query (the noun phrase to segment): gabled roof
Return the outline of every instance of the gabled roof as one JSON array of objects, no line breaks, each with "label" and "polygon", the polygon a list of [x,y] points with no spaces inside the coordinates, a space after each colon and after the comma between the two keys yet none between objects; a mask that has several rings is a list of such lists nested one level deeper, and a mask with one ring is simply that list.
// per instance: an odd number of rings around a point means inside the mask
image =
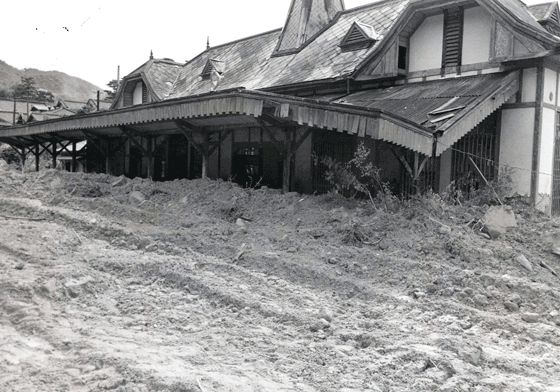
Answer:
[{"label": "gabled roof", "polygon": [[[34,101],[16,100],[16,112],[26,112],[28,109],[28,102],[29,104],[29,111],[32,105],[36,104],[40,104],[44,105],[44,102]],[[11,98],[0,98],[0,111],[13,112],[14,108],[14,100]]]},{"label": "gabled roof", "polygon": [[497,17],[506,20],[511,28],[518,30],[538,41],[546,47],[550,49],[557,47],[560,43],[560,39],[541,26],[525,4],[519,0],[476,0],[483,6],[489,10]]},{"label": "gabled roof", "polygon": [[279,53],[296,50],[332,21],[337,13],[345,9],[343,0],[292,0],[285,25],[277,45],[275,49],[275,53]]},{"label": "gabled roof", "polygon": [[532,5],[528,6],[527,8],[534,17],[538,22],[542,22],[548,20],[554,11],[557,6],[557,2],[556,1],[550,2]]},{"label": "gabled roof", "polygon": [[380,41],[370,47],[350,52],[341,52],[340,43],[353,24],[357,22],[371,26],[382,38],[393,25],[408,3],[408,0],[387,0],[350,10],[338,13],[337,17],[313,39],[308,42],[296,53],[273,58],[272,53],[281,33],[280,29],[209,49],[184,65],[168,97],[175,98],[208,92],[211,86],[209,81],[199,78],[209,59],[224,61],[227,65],[219,90],[240,87],[251,89],[262,89],[323,80],[346,79],[362,61],[379,46]]},{"label": "gabled roof", "polygon": [[114,102],[111,107],[112,108],[116,107],[123,92],[123,88],[128,80],[137,78],[141,78],[146,84],[155,100],[164,100],[168,95],[178,74],[181,69],[181,64],[169,59],[151,59],[123,78],[116,95]]}]

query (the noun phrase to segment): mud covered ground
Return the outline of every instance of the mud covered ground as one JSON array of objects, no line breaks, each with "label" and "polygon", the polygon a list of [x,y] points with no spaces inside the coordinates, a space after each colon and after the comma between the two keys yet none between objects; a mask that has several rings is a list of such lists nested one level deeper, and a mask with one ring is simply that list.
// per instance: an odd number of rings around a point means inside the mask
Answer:
[{"label": "mud covered ground", "polygon": [[[229,182],[203,180],[156,183],[94,174],[70,173],[51,170],[22,174],[0,162],[0,391],[303,391],[560,391],[560,280],[551,271],[560,272],[560,258],[550,252],[560,235],[560,222],[535,212],[519,200],[509,200],[519,223],[496,241],[479,234],[486,207],[449,206],[434,195],[414,202],[407,209],[377,208],[333,196],[282,195],[273,189],[243,189]],[[524,254],[529,264],[521,265],[519,256]]]}]

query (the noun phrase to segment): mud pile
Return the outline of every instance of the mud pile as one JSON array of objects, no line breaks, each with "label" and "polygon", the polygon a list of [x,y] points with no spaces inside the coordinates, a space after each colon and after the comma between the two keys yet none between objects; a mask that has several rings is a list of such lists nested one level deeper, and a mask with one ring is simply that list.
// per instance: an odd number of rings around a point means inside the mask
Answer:
[{"label": "mud pile", "polygon": [[163,182],[51,170],[23,174],[0,164],[0,390],[147,391],[499,391],[560,391],[560,315],[560,257],[553,253],[560,231],[559,222],[535,211],[518,198],[506,201],[517,223],[493,240],[484,227],[489,206],[453,206],[432,195],[411,201],[406,208],[371,205],[333,195],[314,196],[292,193],[284,195],[273,189],[244,189],[230,182],[204,180]]}]

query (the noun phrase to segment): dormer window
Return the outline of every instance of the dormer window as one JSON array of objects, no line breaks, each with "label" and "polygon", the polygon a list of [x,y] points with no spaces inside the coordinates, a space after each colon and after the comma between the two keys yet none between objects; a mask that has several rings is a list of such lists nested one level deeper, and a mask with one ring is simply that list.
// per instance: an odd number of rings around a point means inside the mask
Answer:
[{"label": "dormer window", "polygon": [[374,43],[379,40],[379,36],[373,27],[369,25],[362,23],[358,22],[354,22],[345,36],[342,41],[340,45],[343,51],[350,51],[369,48]]},{"label": "dormer window", "polygon": [[125,107],[142,104],[148,102],[148,92],[147,87],[142,80],[133,80],[128,82],[127,83],[124,91],[123,98],[123,106]]},{"label": "dormer window", "polygon": [[201,74],[201,75],[204,79],[208,79],[210,78],[213,71],[215,71],[220,75],[222,75],[225,70],[225,62],[219,60],[209,59],[206,64]]}]

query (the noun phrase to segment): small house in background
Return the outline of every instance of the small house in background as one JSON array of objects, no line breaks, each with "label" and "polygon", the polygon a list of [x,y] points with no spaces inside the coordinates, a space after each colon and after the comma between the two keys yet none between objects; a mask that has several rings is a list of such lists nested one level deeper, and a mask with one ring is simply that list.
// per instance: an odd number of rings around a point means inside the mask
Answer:
[{"label": "small house in background", "polygon": [[208,48],[186,64],[153,57],[123,79],[110,110],[13,127],[0,131],[0,139],[20,149],[23,155],[40,147],[58,156],[60,144],[67,147],[87,139],[87,170],[166,180],[203,177],[232,178],[245,185],[261,184],[299,192],[323,192],[329,189],[319,157],[330,157],[343,162],[351,159],[358,145],[364,144],[371,152],[369,158],[395,192],[405,195],[429,189],[440,191],[451,188],[466,193],[503,173],[513,178],[513,193],[529,197],[536,208],[560,215],[560,137],[556,129],[560,121],[560,37],[559,10],[556,2],[528,7],[519,0],[384,0],[346,11],[343,0],[292,0],[284,27]]}]

